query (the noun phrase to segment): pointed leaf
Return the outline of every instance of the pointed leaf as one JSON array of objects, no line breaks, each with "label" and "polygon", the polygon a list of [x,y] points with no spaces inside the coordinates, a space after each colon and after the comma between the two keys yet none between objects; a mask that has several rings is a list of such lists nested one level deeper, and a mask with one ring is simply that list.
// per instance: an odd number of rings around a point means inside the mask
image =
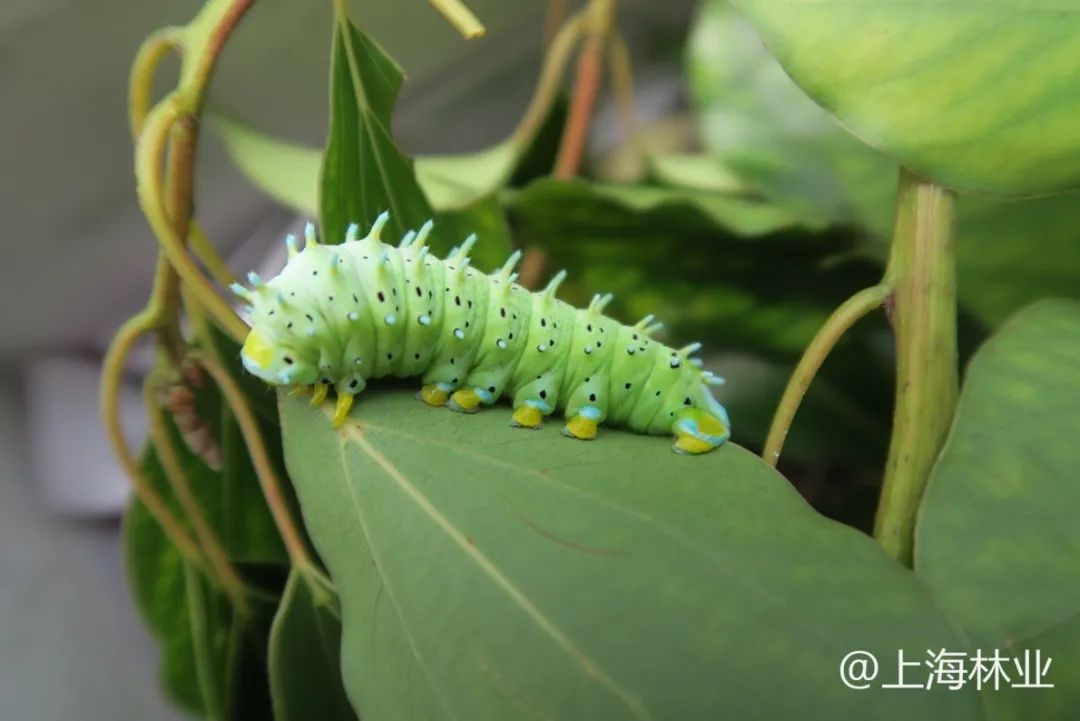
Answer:
[{"label": "pointed leaf", "polygon": [[270,638],[269,669],[275,721],[308,721],[317,711],[318,719],[326,721],[357,721],[345,693],[340,666],[341,632],[340,615],[332,589],[320,588],[318,593],[314,592],[311,580],[295,570],[290,576],[273,624]]}]

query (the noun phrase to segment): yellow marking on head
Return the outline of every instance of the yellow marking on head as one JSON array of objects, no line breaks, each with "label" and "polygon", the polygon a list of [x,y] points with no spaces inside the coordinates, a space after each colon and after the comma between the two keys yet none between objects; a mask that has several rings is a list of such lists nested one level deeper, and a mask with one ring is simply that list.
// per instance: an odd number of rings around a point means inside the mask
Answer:
[{"label": "yellow marking on head", "polygon": [[252,363],[258,367],[264,369],[270,367],[272,363],[274,354],[274,348],[261,336],[257,330],[252,330],[248,335],[242,348],[242,354]]}]

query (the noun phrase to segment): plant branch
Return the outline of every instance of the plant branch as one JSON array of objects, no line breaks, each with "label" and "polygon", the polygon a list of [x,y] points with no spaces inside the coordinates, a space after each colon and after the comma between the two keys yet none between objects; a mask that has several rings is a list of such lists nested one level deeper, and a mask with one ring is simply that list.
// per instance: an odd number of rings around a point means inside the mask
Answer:
[{"label": "plant branch", "polygon": [[611,35],[608,44],[608,59],[612,88],[616,101],[622,126],[623,140],[629,147],[633,154],[634,168],[634,175],[639,177],[644,171],[644,153],[637,130],[631,59],[627,45],[620,33],[616,32]]},{"label": "plant branch", "polygon": [[554,177],[561,179],[569,179],[577,174],[582,161],[590,124],[602,74],[604,38],[592,33],[586,40],[580,52],[574,87],[563,136],[558,152],[553,173]]},{"label": "plant branch", "polygon": [[233,412],[239,425],[266,501],[293,565],[299,568],[316,566],[303,535],[291,514],[286,498],[283,485],[271,463],[255,417],[239,386],[212,354],[202,353],[197,356],[197,360],[206,369],[220,389]]},{"label": "plant branch", "polygon": [[153,374],[144,383],[144,403],[150,437],[166,477],[172,489],[195,533],[196,538],[214,577],[237,608],[247,609],[245,585],[233,566],[226,551],[211,527],[192,491],[190,481],[177,454],[156,396],[160,388]]},{"label": "plant branch", "polygon": [[[171,131],[184,115],[177,95],[175,91],[161,101],[147,116],[144,129],[136,145],[136,167],[137,191],[142,209],[161,244],[166,256],[184,283],[188,284],[200,301],[230,335],[239,342],[245,339],[248,328],[217,292],[188,254],[184,244],[184,236],[179,236],[168,215],[162,191],[163,183],[161,166],[165,143]],[[180,124],[180,132],[194,132],[185,121]]]},{"label": "plant branch", "polygon": [[486,31],[483,25],[476,17],[467,6],[458,0],[428,0],[432,5],[453,25],[464,38],[471,39],[483,36]]},{"label": "plant branch", "polygon": [[[168,538],[185,559],[199,566],[203,566],[203,557],[196,541],[143,473],[125,438],[119,413],[119,396],[124,367],[135,344],[141,336],[155,329],[157,310],[151,305],[124,323],[115,336],[105,356],[100,391],[100,403],[103,423],[107,437],[123,469],[130,480],[139,499],[146,507]],[[163,258],[158,259],[158,276],[169,267]]]},{"label": "plant branch", "polygon": [[902,170],[889,268],[895,284],[892,307],[896,334],[897,378],[892,435],[874,534],[888,554],[905,564],[911,566],[916,516],[925,485],[951,424],[958,394],[957,316],[954,247],[956,194]]},{"label": "plant branch", "polygon": [[882,305],[891,292],[891,286],[886,279],[880,284],[860,291],[837,308],[814,337],[804,352],[788,383],[773,419],[763,450],[762,457],[768,464],[775,466],[797,410],[813,379],[829,354],[843,335],[859,320]]},{"label": "plant branch", "polygon": [[133,136],[137,138],[141,134],[144,120],[150,108],[153,79],[157,68],[163,58],[170,52],[183,53],[183,27],[167,27],[153,33],[144,41],[138,50],[129,77],[129,122]]}]

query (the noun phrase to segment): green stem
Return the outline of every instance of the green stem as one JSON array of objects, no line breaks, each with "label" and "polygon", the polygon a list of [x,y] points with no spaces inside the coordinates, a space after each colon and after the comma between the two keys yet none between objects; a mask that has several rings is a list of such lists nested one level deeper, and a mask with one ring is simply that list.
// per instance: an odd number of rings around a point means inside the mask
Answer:
[{"label": "green stem", "polygon": [[775,466],[797,410],[813,379],[828,355],[843,335],[860,319],[883,304],[892,290],[887,277],[882,283],[858,292],[837,308],[818,332],[806,349],[789,381],[773,419],[761,456],[768,464]]},{"label": "green stem", "polygon": [[919,503],[931,470],[946,437],[953,415],[958,393],[957,318],[954,245],[956,196],[953,192],[901,170],[891,255],[888,273],[894,285],[891,307],[896,338],[897,376],[893,428],[874,534],[888,554],[907,565],[911,565],[914,541],[914,527]]}]

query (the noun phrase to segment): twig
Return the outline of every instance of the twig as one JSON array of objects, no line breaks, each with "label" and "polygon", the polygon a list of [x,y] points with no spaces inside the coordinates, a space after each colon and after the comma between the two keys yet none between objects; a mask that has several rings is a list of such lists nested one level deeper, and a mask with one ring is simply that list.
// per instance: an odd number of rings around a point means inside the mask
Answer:
[{"label": "twig", "polygon": [[770,465],[775,466],[797,410],[813,379],[828,355],[843,335],[860,319],[876,308],[880,307],[891,291],[890,284],[883,283],[860,291],[843,303],[828,319],[807,347],[788,383],[771,424],[762,455],[763,459]]},{"label": "twig", "polygon": [[150,436],[165,475],[188,520],[191,524],[201,549],[215,578],[238,608],[247,609],[245,585],[233,566],[226,551],[208,521],[192,491],[190,481],[176,452],[157,399],[158,386],[155,378],[152,374],[144,383],[144,402]]}]

